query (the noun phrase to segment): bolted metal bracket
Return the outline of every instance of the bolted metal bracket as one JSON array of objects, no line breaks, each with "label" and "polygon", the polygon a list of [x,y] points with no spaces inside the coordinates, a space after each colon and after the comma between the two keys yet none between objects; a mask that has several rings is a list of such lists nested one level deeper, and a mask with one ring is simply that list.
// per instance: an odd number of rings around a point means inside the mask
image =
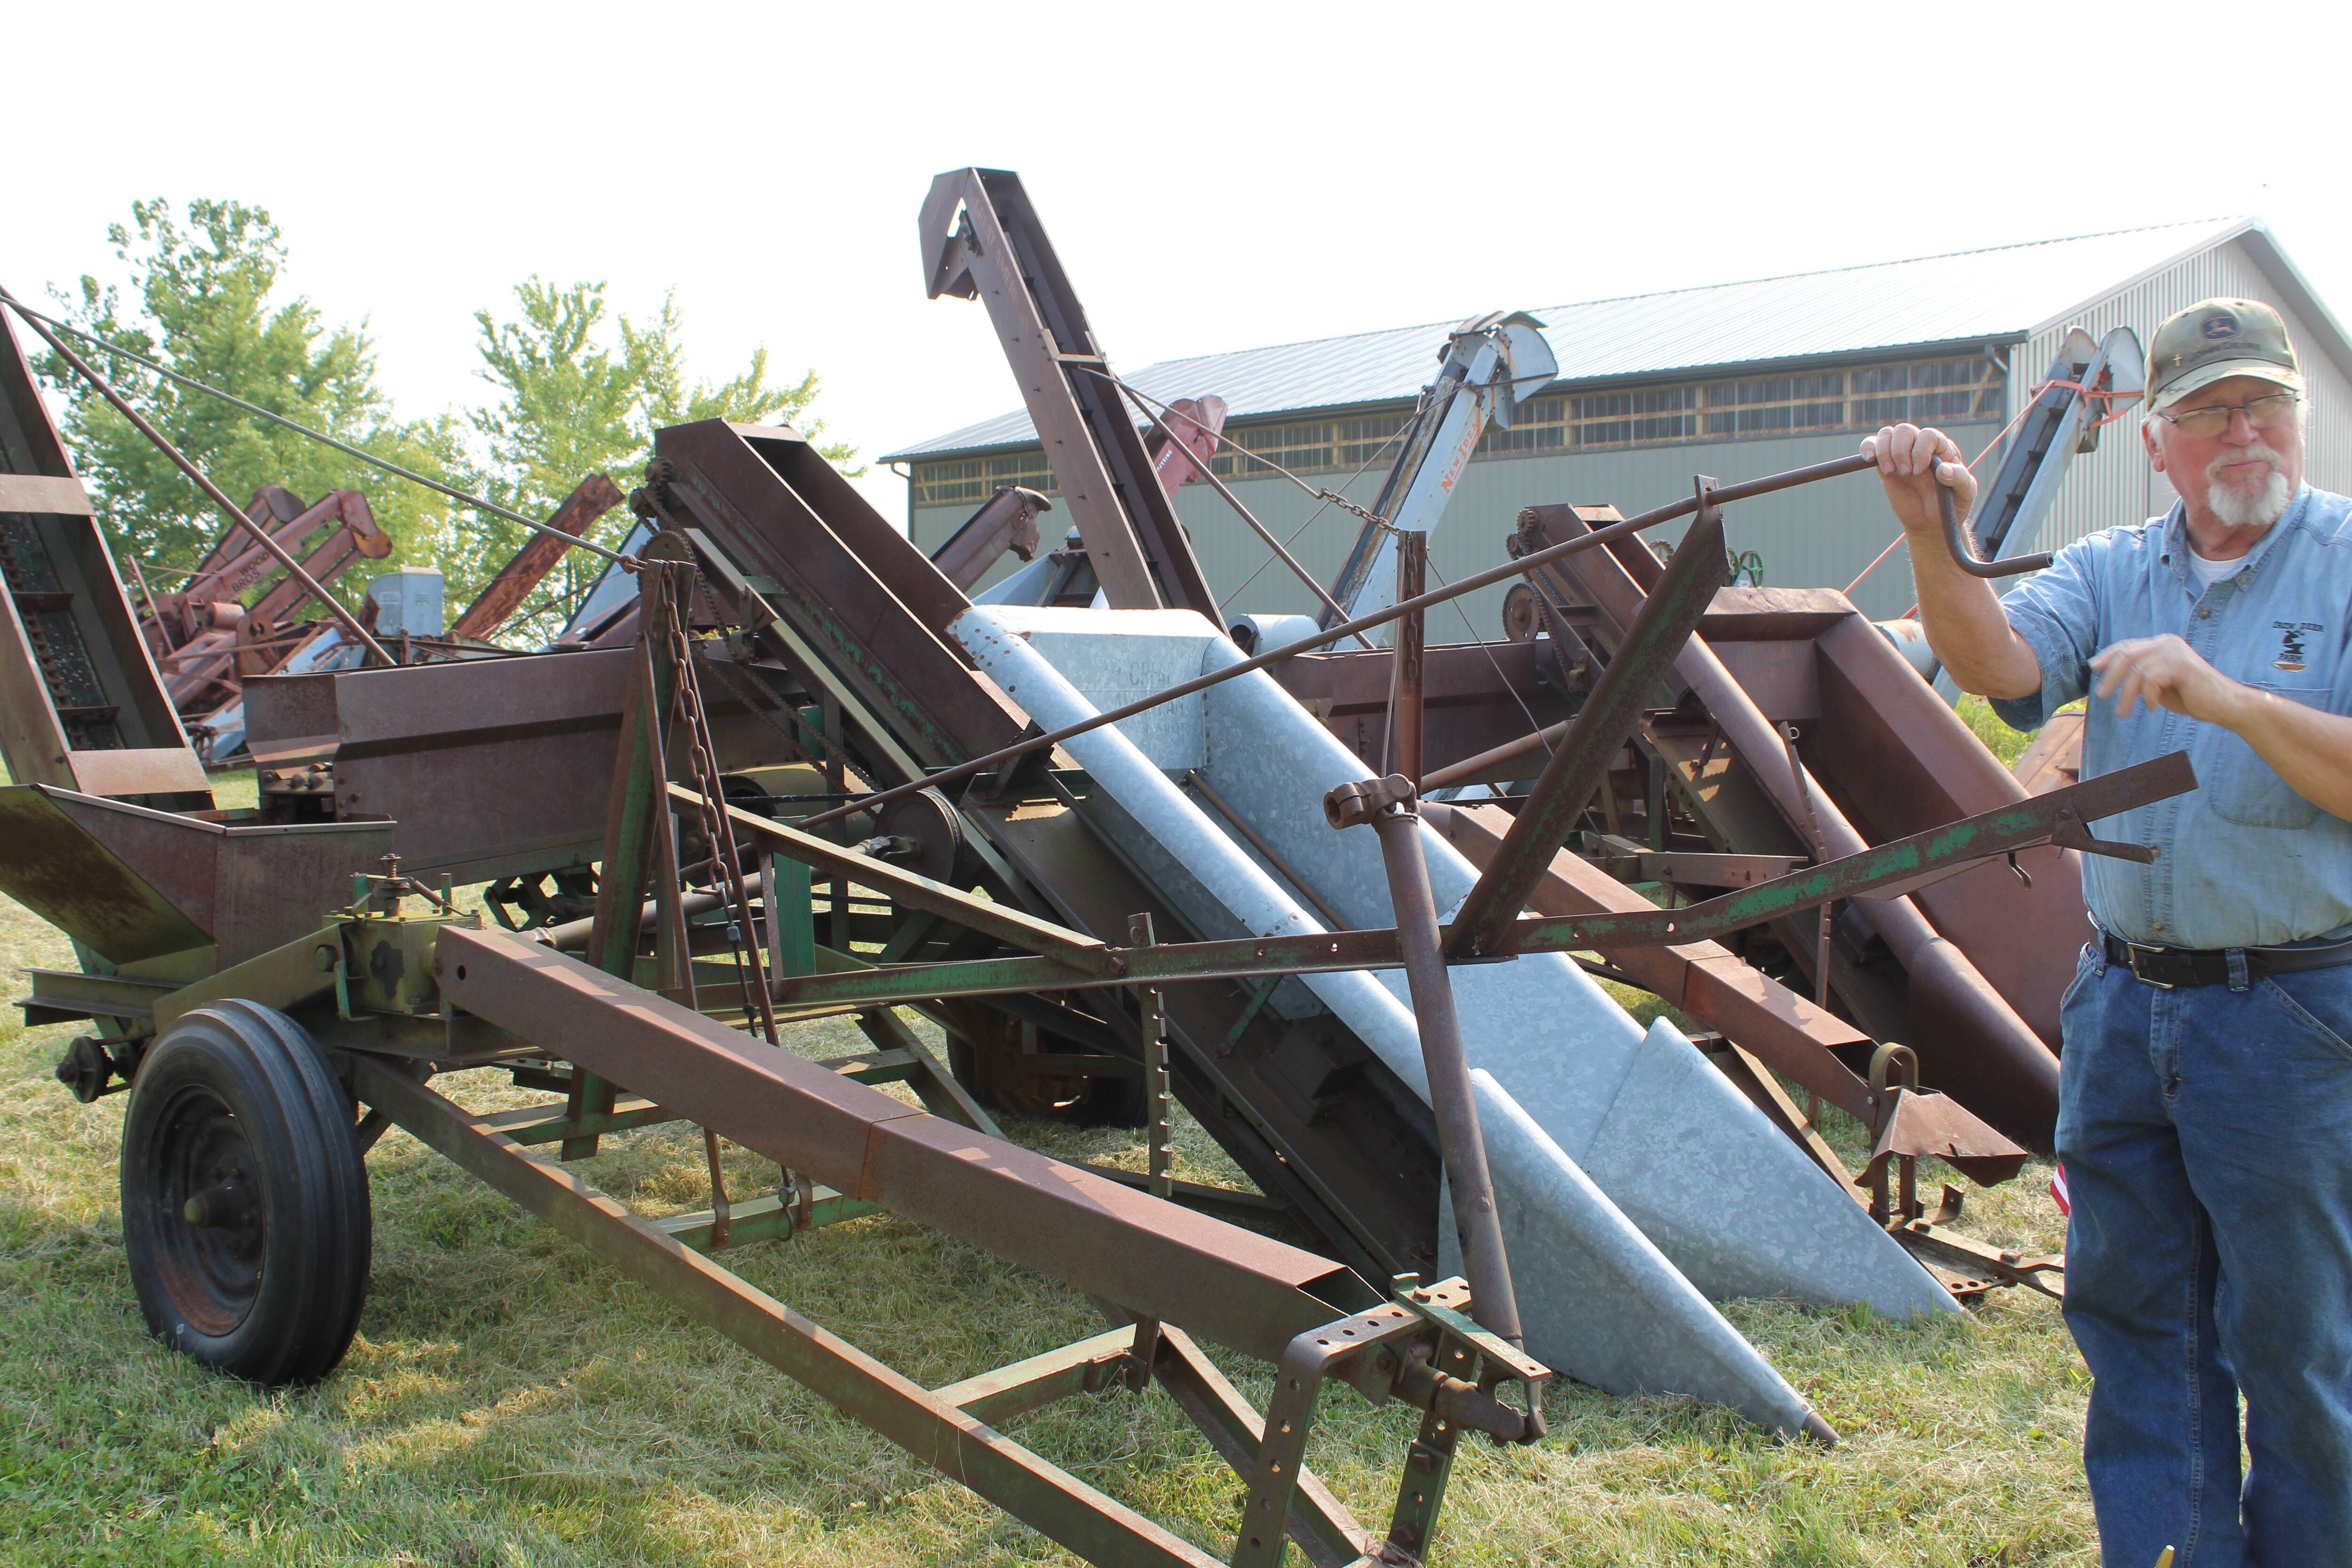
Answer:
[{"label": "bolted metal bracket", "polygon": [[[1232,1562],[1238,1568],[1273,1568],[1284,1556],[1284,1528],[1298,1482],[1318,1399],[1325,1381],[1347,1382],[1378,1405],[1393,1398],[1425,1412],[1421,1429],[1408,1451],[1388,1538],[1373,1563],[1419,1563],[1426,1553],[1461,1432],[1484,1431],[1498,1442],[1534,1443],[1546,1434],[1538,1396],[1550,1370],[1468,1318],[1469,1286],[1459,1278],[1401,1291],[1391,1302],[1301,1333],[1281,1358]],[[1517,1409],[1496,1397],[1494,1389],[1511,1380],[1526,1386],[1526,1409]]]},{"label": "bolted metal bracket", "polygon": [[2145,864],[2152,863],[2158,857],[2158,850],[2152,847],[2101,839],[2094,836],[2079,813],[2071,806],[2061,808],[2053,817],[2049,838],[2052,846]]},{"label": "bolted metal bracket", "polygon": [[1338,785],[1327,794],[1324,804],[1327,819],[1334,828],[1340,829],[1370,823],[1391,806],[1413,807],[1418,794],[1412,782],[1401,773],[1391,773],[1379,780],[1353,781]]}]

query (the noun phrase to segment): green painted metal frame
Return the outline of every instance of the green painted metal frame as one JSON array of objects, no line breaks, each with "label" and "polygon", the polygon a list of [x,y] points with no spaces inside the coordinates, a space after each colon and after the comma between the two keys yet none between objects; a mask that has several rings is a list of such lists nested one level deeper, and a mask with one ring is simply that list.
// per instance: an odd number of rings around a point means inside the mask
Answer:
[{"label": "green painted metal frame", "polygon": [[[670,827],[665,720],[678,677],[667,637],[642,634],[637,641],[638,673],[623,710],[603,854],[598,863],[597,901],[588,943],[588,963],[625,980],[636,977],[641,937],[640,915],[648,885],[659,881],[661,907],[656,920],[657,953],[692,992],[694,970],[677,932],[675,878],[656,878],[662,862],[676,860]],[[575,1073],[570,1093],[569,1115],[577,1123],[592,1124],[612,1114],[620,1086],[584,1068]],[[664,568],[639,573],[640,626],[655,635],[675,611],[673,574]],[[586,1132],[565,1141],[563,1159],[587,1158],[596,1150],[597,1133]],[[664,560],[688,553],[684,541],[657,537],[646,547],[650,557],[657,545],[667,545]]]},{"label": "green painted metal frame", "polygon": [[[2048,842],[2056,832],[2196,787],[2186,752],[2152,761],[1675,910],[1516,919],[1508,928],[1508,952],[1570,952],[1681,943],[1711,939],[1828,902],[1951,874]],[[875,1004],[954,996],[1397,967],[1402,963],[1393,928],[1105,950],[1116,969],[1107,975],[1035,955],[880,968],[781,982],[778,1000],[788,1008]]]}]

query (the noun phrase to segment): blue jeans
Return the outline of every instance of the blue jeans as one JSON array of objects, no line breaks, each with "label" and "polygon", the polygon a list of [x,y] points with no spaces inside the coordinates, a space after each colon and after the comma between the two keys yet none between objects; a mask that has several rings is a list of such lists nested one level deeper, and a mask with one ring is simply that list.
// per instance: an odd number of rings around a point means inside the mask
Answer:
[{"label": "blue jeans", "polygon": [[[2177,1568],[2352,1568],[2352,965],[2308,971],[2231,984],[2158,989],[2087,948],[2061,1012],[2064,1044],[2057,1141],[2072,1203],[2064,1316],[2094,1376],[2084,1455],[2107,1568],[2151,1568],[2165,1545],[2178,1547]],[[2246,1464],[2241,1471],[2239,1396],[2243,1394]]]}]

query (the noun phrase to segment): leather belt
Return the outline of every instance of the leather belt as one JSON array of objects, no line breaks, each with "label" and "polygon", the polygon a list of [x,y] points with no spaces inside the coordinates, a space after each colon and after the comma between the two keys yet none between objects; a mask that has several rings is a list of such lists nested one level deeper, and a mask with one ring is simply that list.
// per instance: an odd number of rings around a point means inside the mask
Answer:
[{"label": "leather belt", "polygon": [[2352,963],[2352,942],[2305,948],[2252,948],[2221,950],[2193,950],[2132,943],[2101,931],[2106,963],[2126,968],[2137,979],[2162,989],[2230,983],[2231,953],[2242,955],[2247,979]]}]

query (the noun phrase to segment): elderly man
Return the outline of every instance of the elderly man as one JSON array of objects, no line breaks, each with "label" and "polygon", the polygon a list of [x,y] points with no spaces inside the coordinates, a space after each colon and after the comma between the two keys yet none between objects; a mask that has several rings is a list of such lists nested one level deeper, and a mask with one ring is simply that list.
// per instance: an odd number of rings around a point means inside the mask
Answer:
[{"label": "elderly man", "polygon": [[[1949,486],[1965,513],[1978,488],[1953,442],[1938,431],[1898,424],[1864,442],[1909,539],[1922,618],[1931,645],[1954,679],[2021,730],[2088,694],[2084,777],[2186,749],[2200,783],[2195,792],[2110,819],[2102,835],[2155,847],[2153,864],[2084,858],[2093,931],[2062,1007],[2063,1068],[2057,1144],[2073,1201],[2064,1317],[2095,1377],[2084,1452],[2107,1568],[2149,1568],[2168,1543],[2180,1568],[2352,1565],[2352,500],[2305,486],[2305,386],[2281,318],[2261,302],[2210,299],[2166,320],[2150,343],[2143,431],[2147,458],[2181,498],[2167,516],[2091,534],[2003,599],[1954,565],[1941,540],[1935,485]],[[2242,1482],[2239,1399],[2243,1394],[2246,1459]]]}]

